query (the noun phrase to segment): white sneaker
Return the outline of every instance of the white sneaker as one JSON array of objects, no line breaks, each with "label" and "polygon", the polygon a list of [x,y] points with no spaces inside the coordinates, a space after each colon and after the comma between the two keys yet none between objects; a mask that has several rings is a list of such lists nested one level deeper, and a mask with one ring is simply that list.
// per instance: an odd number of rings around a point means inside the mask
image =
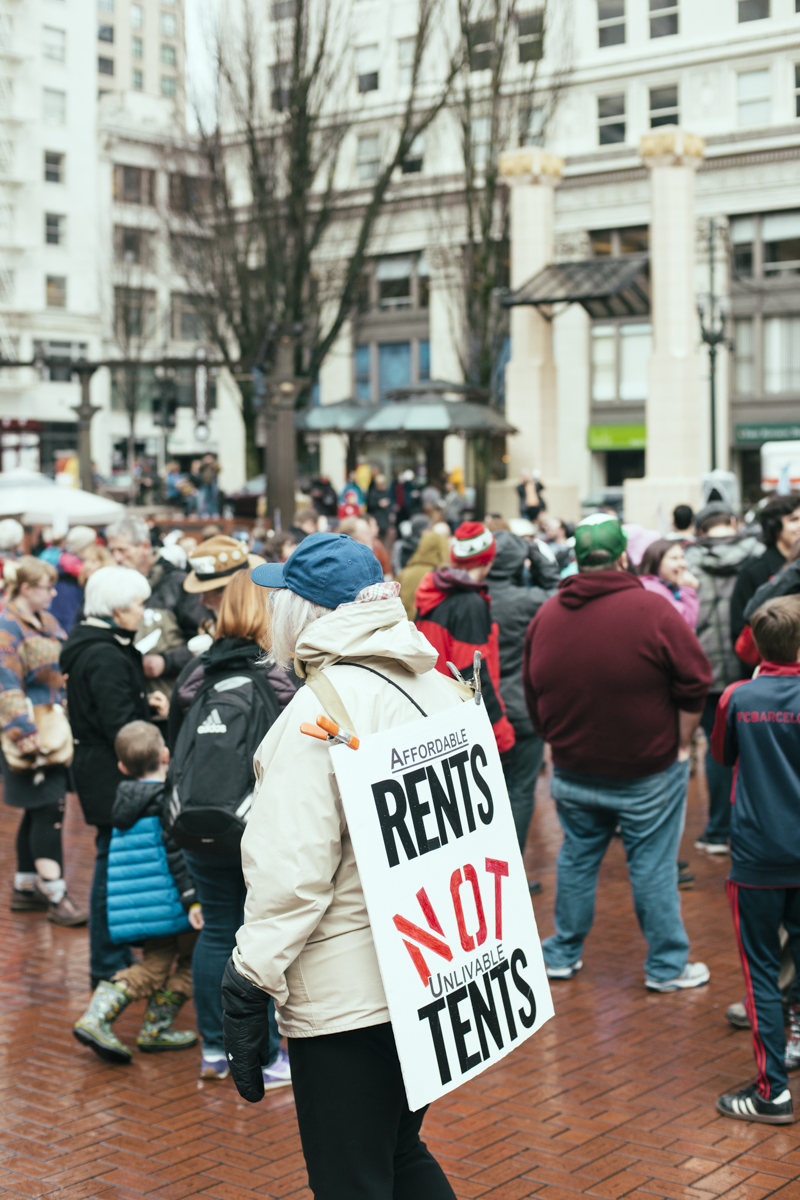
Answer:
[{"label": "white sneaker", "polygon": [[548,978],[555,979],[569,979],[581,969],[583,965],[582,960],[578,960],[575,964],[565,967],[551,967],[545,964],[546,972]]},{"label": "white sneaker", "polygon": [[267,1067],[262,1067],[262,1072],[265,1091],[292,1085],[288,1053],[281,1048],[276,1059]]},{"label": "white sneaker", "polygon": [[708,982],[710,978],[709,968],[703,963],[687,963],[680,975],[668,981],[658,981],[645,977],[645,987],[649,990],[664,993],[698,987]]},{"label": "white sneaker", "polygon": [[727,855],[731,852],[727,842],[710,842],[702,839],[695,842],[695,849],[703,850],[712,855]]}]

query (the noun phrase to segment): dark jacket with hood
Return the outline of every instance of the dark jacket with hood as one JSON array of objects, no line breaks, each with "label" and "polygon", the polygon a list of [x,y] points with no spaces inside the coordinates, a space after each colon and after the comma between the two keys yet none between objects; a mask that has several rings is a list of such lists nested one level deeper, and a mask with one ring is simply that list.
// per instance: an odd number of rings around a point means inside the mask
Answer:
[{"label": "dark jacket with hood", "polygon": [[197,900],[195,884],[186,864],[183,854],[166,830],[165,818],[168,802],[165,782],[154,780],[123,779],[118,788],[112,811],[112,825],[123,832],[130,829],[144,817],[158,817],[162,827],[162,837],[166,851],[169,870],[177,888],[182,906],[186,912]]},{"label": "dark jacket with hood", "polygon": [[[243,638],[224,637],[214,641],[208,651],[191,661],[183,670],[177,680],[171,697],[166,739],[170,750],[174,749],[184,718],[207,675],[212,674],[221,675],[232,674],[239,670],[252,670],[264,655],[263,649],[254,642]],[[261,667],[273,689],[281,712],[289,704],[297,689],[299,682],[293,671],[288,674],[275,666],[266,664]]]},{"label": "dark jacket with hood", "polygon": [[744,533],[721,537],[703,537],[684,549],[689,570],[698,578],[699,611],[696,634],[713,668],[712,693],[721,693],[729,684],[740,679],[741,671],[731,635],[731,602],[740,572],[764,554],[764,545],[755,535]]},{"label": "dark jacket with hood", "polygon": [[701,712],[712,680],[711,668],[693,632],[667,599],[646,590],[638,578],[618,570],[578,573],[562,581],[557,596],[547,601],[532,620],[525,639],[523,673],[526,700],[533,728],[552,746],[554,765],[562,771],[610,778],[635,779],[665,771],[675,760],[678,748],[678,710]]},{"label": "dark jacket with hood", "polygon": [[[186,642],[196,636],[201,622],[213,617],[212,613],[202,602],[201,595],[184,592],[183,585],[188,573],[177,568],[165,558],[157,558],[147,578],[151,588],[151,594],[147,602],[149,608],[166,610],[173,613]],[[164,653],[165,664],[164,675],[168,678],[175,678],[193,657],[191,652],[185,645]]]},{"label": "dark jacket with hood", "polygon": [[776,597],[800,593],[800,561],[795,561],[786,565],[786,559],[775,546],[768,548],[753,566],[763,566],[763,570],[757,574],[750,570],[748,584],[754,583],[756,587],[740,588],[743,576],[739,577],[731,604],[731,619],[732,635],[736,638],[760,605],[768,600]]},{"label": "dark jacket with hood", "polygon": [[416,625],[438,653],[437,670],[451,678],[447,663],[452,662],[466,679],[472,677],[475,651],[481,651],[481,686],[488,714],[494,730],[498,748],[501,753],[512,748],[515,742],[514,730],[507,716],[500,691],[500,670],[497,623],[492,620],[487,584],[473,582],[467,571],[445,566],[425,575],[417,592],[417,610]]},{"label": "dark jacket with hood", "polygon": [[[486,581],[492,604],[491,612],[498,625],[500,688],[508,717],[518,735],[530,734],[532,730],[524,696],[522,677],[523,645],[528,625],[543,603],[556,592],[559,580],[559,570],[555,561],[548,561],[521,538],[506,530],[498,530],[495,534],[497,553]],[[525,560],[530,558],[532,579],[536,581],[532,586],[522,586]]]},{"label": "dark jacket with hood", "polygon": [[150,720],[151,712],[145,693],[145,680],[140,652],[133,646],[133,634],[117,627],[110,619],[88,618],[73,627],[61,652],[60,666],[67,679],[67,698],[69,718],[75,744],[75,753],[72,767],[77,791],[86,821],[92,825],[110,825],[112,808],[119,784],[126,778],[118,771],[114,743],[117,734],[124,724],[134,720]]}]

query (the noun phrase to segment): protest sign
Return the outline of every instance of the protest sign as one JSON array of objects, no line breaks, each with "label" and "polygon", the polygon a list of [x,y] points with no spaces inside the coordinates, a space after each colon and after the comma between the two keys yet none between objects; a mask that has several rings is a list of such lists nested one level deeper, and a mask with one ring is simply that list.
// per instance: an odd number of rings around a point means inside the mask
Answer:
[{"label": "protest sign", "polygon": [[484,705],[468,702],[434,716],[363,738],[357,752],[341,745],[330,750],[359,869],[410,1108],[417,1109],[459,1086],[508,1054],[554,1014],[528,888],[495,739]]}]

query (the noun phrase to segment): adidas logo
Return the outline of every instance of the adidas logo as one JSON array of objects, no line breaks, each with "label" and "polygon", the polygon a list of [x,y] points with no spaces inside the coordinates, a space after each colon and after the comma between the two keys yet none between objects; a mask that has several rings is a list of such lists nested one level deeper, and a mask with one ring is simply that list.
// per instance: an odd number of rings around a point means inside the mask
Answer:
[{"label": "adidas logo", "polygon": [[227,726],[222,723],[218,710],[214,708],[198,727],[197,734],[223,734],[227,732]]}]

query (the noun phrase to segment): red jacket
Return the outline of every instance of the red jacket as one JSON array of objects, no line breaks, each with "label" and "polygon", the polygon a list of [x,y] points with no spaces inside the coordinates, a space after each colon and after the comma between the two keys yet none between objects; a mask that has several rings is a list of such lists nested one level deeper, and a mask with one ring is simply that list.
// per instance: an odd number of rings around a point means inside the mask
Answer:
[{"label": "red jacket", "polygon": [[646,590],[636,576],[611,570],[573,575],[560,583],[559,594],[546,602],[532,620],[526,636],[523,663],[523,680],[528,709],[534,729],[552,745],[554,766],[566,771],[616,778],[639,778],[663,771],[675,761],[678,747],[678,710],[701,712],[712,681],[712,669],[697,639],[677,610],[665,599]]},{"label": "red jacket", "polygon": [[501,753],[512,748],[515,743],[514,729],[507,717],[499,689],[500,673],[497,623],[491,620],[490,599],[486,585],[473,582],[466,570],[444,567],[424,575],[416,594],[416,625],[438,653],[437,669],[449,677],[448,661],[453,663],[465,678],[472,678],[474,654],[476,650],[481,652],[481,687],[488,714],[493,726],[498,748]]}]

